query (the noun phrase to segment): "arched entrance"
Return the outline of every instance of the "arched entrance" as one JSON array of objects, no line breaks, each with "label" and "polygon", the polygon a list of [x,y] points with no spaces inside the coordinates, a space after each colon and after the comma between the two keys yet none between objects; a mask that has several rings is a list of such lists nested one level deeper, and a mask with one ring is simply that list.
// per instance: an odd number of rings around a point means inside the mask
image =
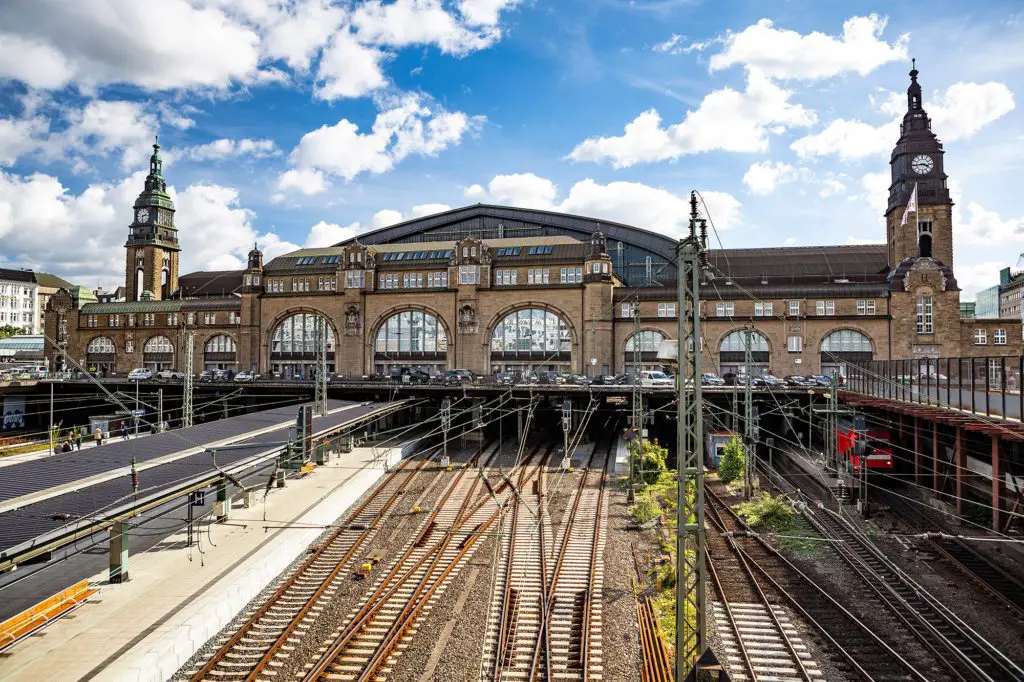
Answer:
[{"label": "arched entrance", "polygon": [[237,352],[235,340],[226,334],[218,334],[207,340],[204,347],[203,369],[208,370],[228,369],[237,370]]},{"label": "arched entrance", "polygon": [[404,367],[415,367],[433,375],[443,372],[447,367],[447,337],[445,329],[436,316],[428,312],[416,310],[408,310],[393,314],[381,323],[376,333],[374,349],[374,373],[389,375],[393,369],[400,369]]},{"label": "arched entrance", "polygon": [[101,376],[105,376],[114,372],[116,363],[116,349],[113,342],[110,338],[103,336],[99,336],[89,341],[86,350],[86,369]]},{"label": "arched entrance", "polygon": [[840,329],[832,332],[823,338],[820,349],[821,374],[831,377],[838,375],[844,377],[848,375],[847,367],[848,363],[871,361],[873,357],[873,348],[870,338],[861,332],[853,329]]},{"label": "arched entrance", "polygon": [[[626,374],[632,376],[634,372],[646,370],[664,370],[661,362],[657,360],[657,355],[661,342],[667,339],[666,335],[656,330],[643,330],[633,334],[626,341],[624,349],[624,366]],[[639,350],[639,368],[635,362],[635,350]]]},{"label": "arched entrance", "polygon": [[285,379],[296,379],[309,380],[313,377],[316,364],[316,331],[318,318],[326,325],[327,371],[334,372],[334,357],[335,339],[333,327],[323,315],[302,312],[291,315],[283,319],[274,329],[270,338],[270,371]]},{"label": "arched entrance", "polygon": [[[720,370],[722,374],[733,372],[738,373],[745,371],[745,362],[747,330],[733,330],[722,339],[720,346]],[[751,364],[751,376],[758,376],[767,372],[770,364],[770,347],[766,338],[754,329],[749,332],[750,338]]]},{"label": "arched entrance", "polygon": [[164,336],[154,336],[147,340],[143,348],[143,365],[152,371],[155,372],[165,369],[174,369],[174,348],[170,339]]},{"label": "arched entrance", "polygon": [[561,317],[552,311],[535,308],[526,308],[509,313],[493,328],[490,355],[492,372],[515,371],[525,373],[547,370],[568,371],[571,366],[571,338],[569,327]]}]

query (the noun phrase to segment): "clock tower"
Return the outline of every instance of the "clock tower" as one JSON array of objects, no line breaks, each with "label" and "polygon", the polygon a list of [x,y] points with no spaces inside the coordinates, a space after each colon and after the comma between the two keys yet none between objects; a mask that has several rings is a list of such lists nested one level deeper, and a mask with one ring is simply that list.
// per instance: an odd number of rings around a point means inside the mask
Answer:
[{"label": "clock tower", "polygon": [[144,189],[135,202],[133,209],[133,220],[126,245],[126,297],[128,301],[141,300],[143,292],[151,292],[153,300],[168,299],[178,288],[179,257],[180,247],[174,221],[175,206],[166,191],[166,183],[162,175],[162,161],[159,155],[159,144],[155,142]]},{"label": "clock tower", "polygon": [[[887,237],[890,268],[895,268],[907,258],[931,257],[952,268],[952,203],[947,185],[947,176],[944,171],[944,151],[941,143],[931,128],[931,121],[922,105],[921,87],[917,80],[918,72],[915,65],[909,73],[911,80],[907,93],[907,110],[901,125],[901,135],[891,154],[891,182],[886,213]],[[916,186],[918,211],[910,214],[903,225],[905,211]]]}]

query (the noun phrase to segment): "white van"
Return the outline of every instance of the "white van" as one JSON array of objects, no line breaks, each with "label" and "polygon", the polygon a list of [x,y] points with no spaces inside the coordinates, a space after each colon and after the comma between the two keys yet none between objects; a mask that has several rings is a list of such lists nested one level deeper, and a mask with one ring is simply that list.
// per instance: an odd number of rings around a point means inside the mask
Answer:
[{"label": "white van", "polygon": [[641,372],[640,377],[641,386],[655,387],[656,386],[674,386],[674,378],[666,373],[659,371],[648,371],[646,370]]}]

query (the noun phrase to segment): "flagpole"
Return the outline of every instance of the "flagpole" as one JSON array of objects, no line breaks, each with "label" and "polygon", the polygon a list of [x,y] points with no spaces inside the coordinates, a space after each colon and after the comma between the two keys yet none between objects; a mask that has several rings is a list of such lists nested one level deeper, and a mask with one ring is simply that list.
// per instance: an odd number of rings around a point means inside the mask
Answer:
[{"label": "flagpole", "polygon": [[920,240],[919,217],[919,208],[918,185],[916,181],[913,193],[915,201],[914,211],[915,219],[915,242],[920,256]]}]

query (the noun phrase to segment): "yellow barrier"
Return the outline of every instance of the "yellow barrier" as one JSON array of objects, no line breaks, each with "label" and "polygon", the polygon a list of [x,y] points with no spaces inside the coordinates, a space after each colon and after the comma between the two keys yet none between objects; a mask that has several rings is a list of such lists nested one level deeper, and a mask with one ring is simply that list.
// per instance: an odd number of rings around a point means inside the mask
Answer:
[{"label": "yellow barrier", "polygon": [[87,579],[82,581],[52,596],[30,608],[0,623],[0,649],[5,648],[67,613],[82,603],[89,597],[98,592],[98,588],[90,588]]}]

